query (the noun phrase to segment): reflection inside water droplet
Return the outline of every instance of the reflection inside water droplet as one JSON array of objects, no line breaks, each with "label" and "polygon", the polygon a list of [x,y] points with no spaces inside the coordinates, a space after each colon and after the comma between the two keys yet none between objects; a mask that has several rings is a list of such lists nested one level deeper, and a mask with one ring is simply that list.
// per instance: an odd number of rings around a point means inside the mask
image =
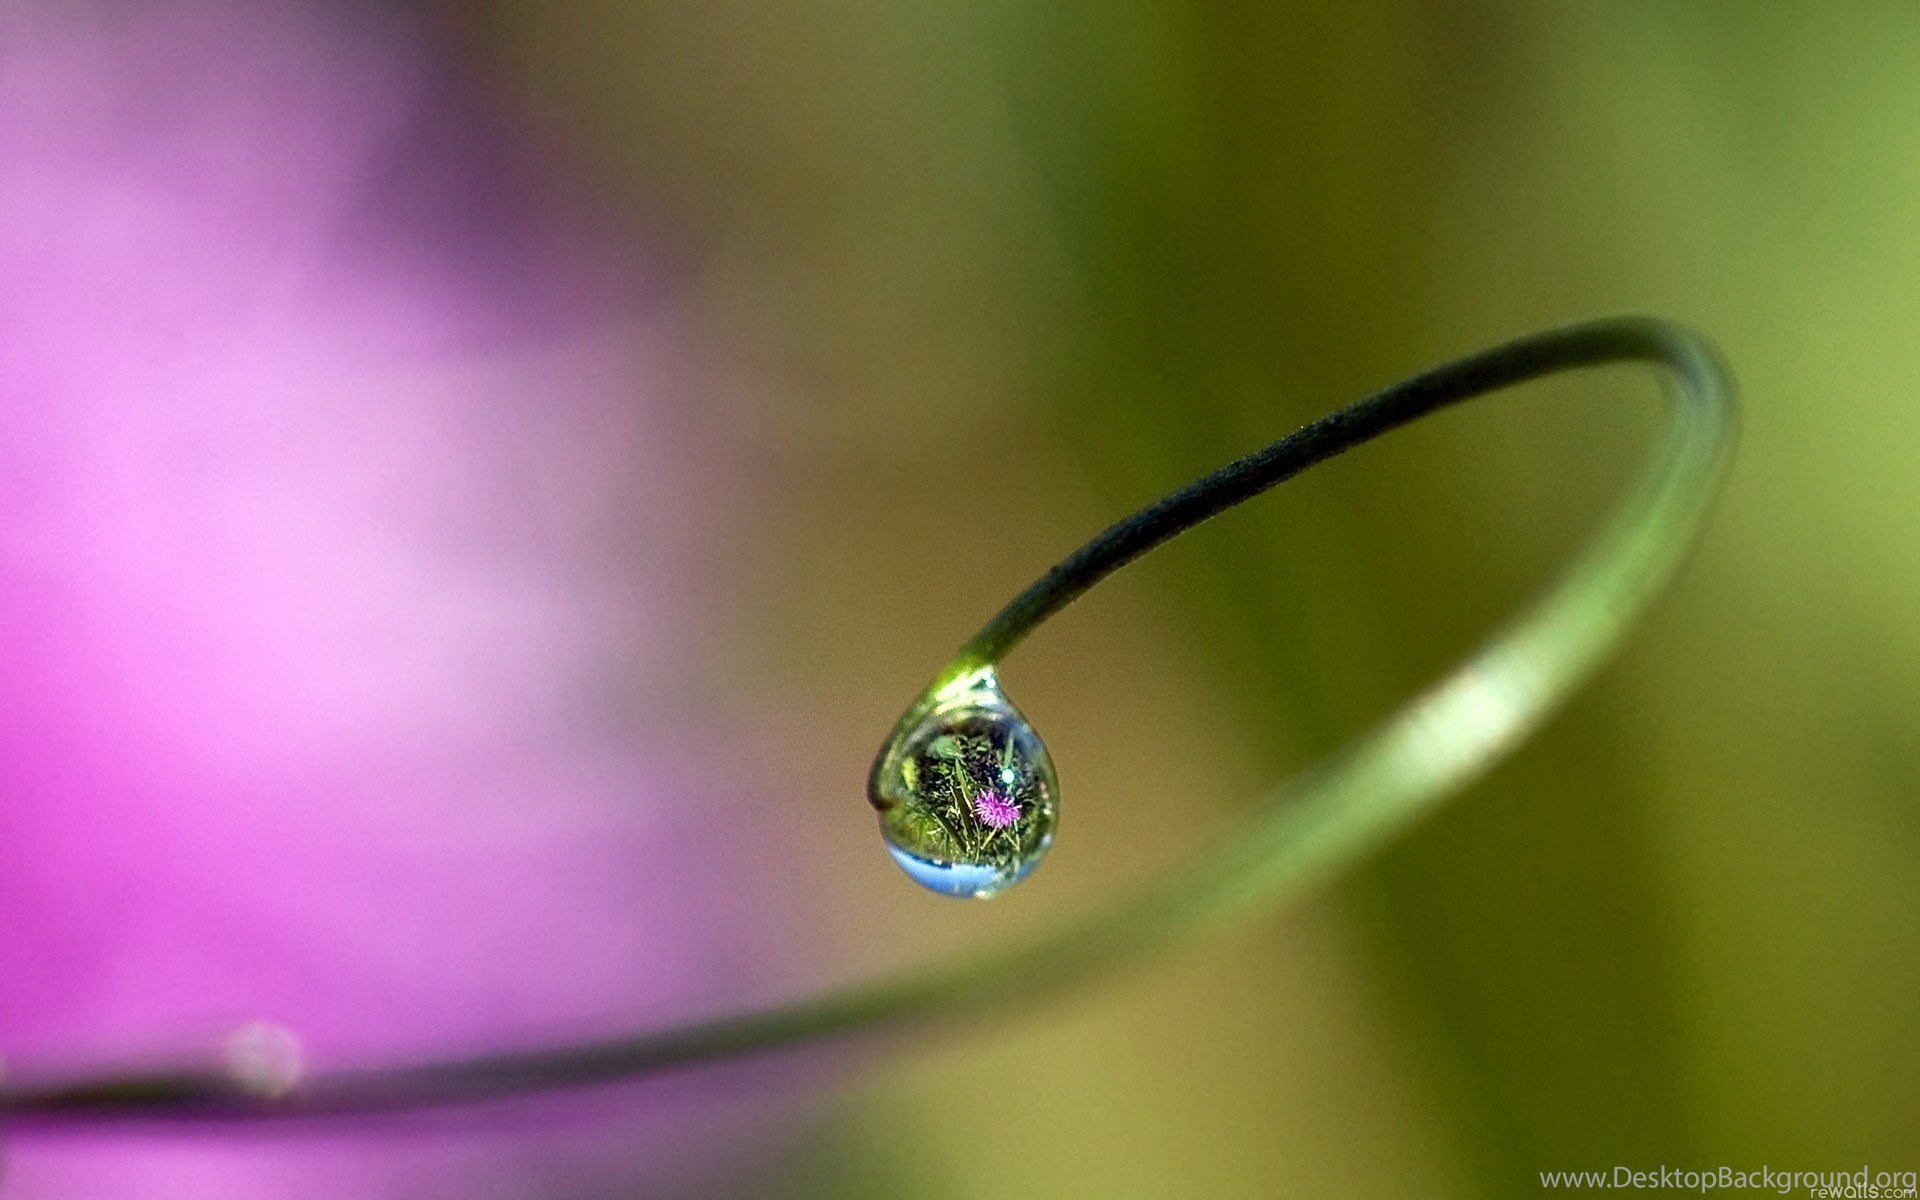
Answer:
[{"label": "reflection inside water droplet", "polygon": [[875,774],[872,797],[890,853],[909,876],[933,891],[960,897],[988,897],[1025,878],[1049,849],[1057,819],[1057,782],[1048,752],[1025,718],[1006,700],[991,672],[982,672],[967,683],[947,690],[888,747]]}]

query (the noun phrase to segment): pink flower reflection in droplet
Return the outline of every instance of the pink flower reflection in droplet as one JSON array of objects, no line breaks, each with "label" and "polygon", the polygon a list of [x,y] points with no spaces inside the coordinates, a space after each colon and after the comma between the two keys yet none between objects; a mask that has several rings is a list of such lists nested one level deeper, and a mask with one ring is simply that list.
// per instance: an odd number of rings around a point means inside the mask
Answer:
[{"label": "pink flower reflection in droplet", "polygon": [[1019,818],[1020,812],[1018,804],[995,790],[984,790],[974,795],[973,806],[975,814],[982,823],[996,830],[1003,830],[1015,824]]}]

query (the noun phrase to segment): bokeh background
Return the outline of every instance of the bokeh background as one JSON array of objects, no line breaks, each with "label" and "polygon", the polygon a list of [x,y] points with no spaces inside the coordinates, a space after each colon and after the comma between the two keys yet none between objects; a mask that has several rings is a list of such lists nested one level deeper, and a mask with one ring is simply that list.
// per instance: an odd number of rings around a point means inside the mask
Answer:
[{"label": "bokeh background", "polygon": [[[1549,575],[1620,490],[1658,426],[1653,387],[1631,370],[1541,385],[1431,421],[1301,479],[1125,572],[1023,646],[1002,677],[1053,747],[1065,794],[1060,844],[1031,882],[989,905],[960,905],[914,890],[880,852],[860,792],[873,747],[931,671],[1005,599],[1099,527],[1177,485],[1391,379],[1520,331],[1596,313],[1645,310],[1687,321],[1721,344],[1743,385],[1747,420],[1732,481],[1681,581],[1604,675],[1522,752],[1407,839],[1326,893],[1069,998],[779,1086],[781,1115],[724,1153],[739,1170],[697,1184],[721,1195],[990,1197],[1531,1196],[1546,1169],[1911,1169],[1920,1164],[1920,588],[1920,404],[1920,7],[1910,4],[1630,3],[796,0],[461,0],[422,11],[410,30],[539,156],[543,180],[645,251],[651,318],[682,348],[646,388],[703,457],[648,504],[705,514],[699,652],[620,710],[722,730],[707,757],[745,817],[713,860],[783,931],[773,940],[737,911],[707,936],[762,967],[702,975],[683,1005],[709,1008],[1018,937],[1166,868],[1445,667]],[[664,1185],[611,1163],[593,1186],[529,1174],[507,1194],[648,1195]],[[356,6],[313,4],[337,25],[371,20]],[[621,395],[619,359],[595,383]],[[596,469],[654,471],[644,455]]]}]

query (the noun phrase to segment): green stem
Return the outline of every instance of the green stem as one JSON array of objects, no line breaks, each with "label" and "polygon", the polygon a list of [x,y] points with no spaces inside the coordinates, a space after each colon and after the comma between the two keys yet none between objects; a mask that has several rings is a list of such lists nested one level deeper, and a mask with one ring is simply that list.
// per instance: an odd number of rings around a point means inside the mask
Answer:
[{"label": "green stem", "polygon": [[1695,533],[1728,461],[1736,422],[1733,384],[1709,345],[1682,327],[1648,318],[1591,321],[1519,339],[1413,378],[1341,410],[1116,524],[1048,573],[987,624],[902,719],[902,730],[956,682],[982,676],[1027,633],[1114,570],[1179,533],[1325,459],[1446,405],[1561,370],[1629,360],[1657,364],[1671,376],[1671,420],[1639,484],[1565,575],[1467,661],[1342,752],[1279,789],[1265,809],[1196,866],[1037,941],[765,1009],[621,1038],[392,1068],[314,1074],[279,1095],[265,1096],[218,1070],[123,1075],[16,1089],[0,1095],[0,1116],[13,1121],[268,1119],[413,1109],[625,1080],[670,1068],[805,1044],[838,1035],[981,1015],[1077,982],[1246,911],[1281,905],[1380,847],[1513,748],[1595,669],[1670,576]]}]

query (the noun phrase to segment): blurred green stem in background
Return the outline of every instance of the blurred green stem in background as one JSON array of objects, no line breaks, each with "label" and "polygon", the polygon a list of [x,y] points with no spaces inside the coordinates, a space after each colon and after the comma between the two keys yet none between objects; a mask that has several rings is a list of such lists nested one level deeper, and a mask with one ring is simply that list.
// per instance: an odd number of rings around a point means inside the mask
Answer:
[{"label": "blurred green stem in background", "polygon": [[[1414,377],[1328,416],[1116,524],[1058,565],[993,619],[938,677],[928,697],[960,677],[989,668],[1021,638],[1108,574],[1176,535],[1329,457],[1450,404],[1561,370],[1620,361],[1654,362],[1672,373],[1670,423],[1637,487],[1574,566],[1533,606],[1458,668],[1326,764],[1281,789],[1264,814],[1192,870],[1035,943],[765,1010],[630,1037],[386,1069],[324,1073],[262,1085],[240,1072],[213,1070],[111,1076],[25,1087],[0,1095],[0,1117],[57,1122],[97,1119],[252,1119],[395,1111],[624,1080],[667,1068],[800,1045],[820,1038],[948,1018],[978,1018],[994,1008],[1086,977],[1249,908],[1281,904],[1376,850],[1515,746],[1596,668],[1671,574],[1693,538],[1730,455],[1735,425],[1734,387],[1711,347],[1671,322],[1624,317],[1580,324],[1521,338]],[[924,696],[901,722],[904,729],[924,707]]]}]

